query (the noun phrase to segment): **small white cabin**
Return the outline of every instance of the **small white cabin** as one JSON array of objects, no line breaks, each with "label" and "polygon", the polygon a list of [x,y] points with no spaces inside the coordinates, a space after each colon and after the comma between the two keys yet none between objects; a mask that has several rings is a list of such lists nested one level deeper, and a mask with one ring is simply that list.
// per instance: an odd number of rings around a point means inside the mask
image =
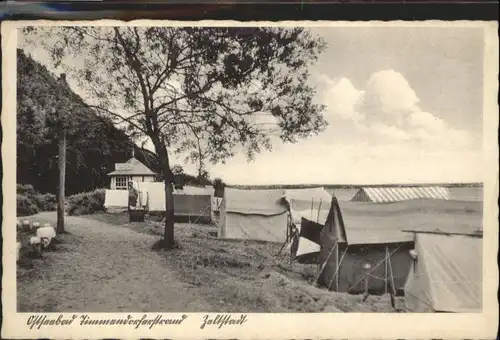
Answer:
[{"label": "small white cabin", "polygon": [[128,182],[154,182],[156,178],[157,174],[151,170],[145,165],[133,157],[125,163],[115,163],[115,171],[107,174],[111,178],[110,187],[111,190],[127,190],[128,186]]}]

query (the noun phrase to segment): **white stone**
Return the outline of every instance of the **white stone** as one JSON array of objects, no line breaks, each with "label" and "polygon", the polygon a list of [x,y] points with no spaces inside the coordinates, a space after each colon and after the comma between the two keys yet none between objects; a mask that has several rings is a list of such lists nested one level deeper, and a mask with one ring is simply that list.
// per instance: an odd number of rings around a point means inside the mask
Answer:
[{"label": "white stone", "polygon": [[20,257],[21,242],[20,244],[20,242],[17,242],[16,257],[16,261],[18,261]]},{"label": "white stone", "polygon": [[41,238],[37,236],[34,236],[30,238],[30,244],[33,245],[40,244],[41,242]]}]

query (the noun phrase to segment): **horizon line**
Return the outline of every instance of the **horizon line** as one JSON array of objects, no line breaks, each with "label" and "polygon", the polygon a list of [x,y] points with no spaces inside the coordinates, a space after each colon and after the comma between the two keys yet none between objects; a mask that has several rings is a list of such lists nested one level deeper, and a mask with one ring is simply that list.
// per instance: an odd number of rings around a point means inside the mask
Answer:
[{"label": "horizon line", "polygon": [[226,187],[268,187],[272,186],[277,187],[289,187],[298,186],[310,188],[321,187],[386,187],[390,186],[392,187],[415,186],[423,187],[428,186],[484,186],[484,182],[427,182],[423,183],[389,183],[367,184],[312,184],[232,184],[226,183]]}]

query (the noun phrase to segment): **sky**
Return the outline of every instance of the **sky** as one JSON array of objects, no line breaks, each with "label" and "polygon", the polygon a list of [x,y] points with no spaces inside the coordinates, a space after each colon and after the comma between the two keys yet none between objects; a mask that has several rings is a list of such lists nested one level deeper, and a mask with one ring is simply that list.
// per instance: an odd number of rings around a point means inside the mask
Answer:
[{"label": "sky", "polygon": [[[260,153],[253,162],[248,162],[244,155],[238,155],[223,164],[207,166],[212,178],[221,177],[226,183],[235,184],[380,184],[387,183],[482,182],[481,164],[482,160],[483,88],[483,32],[482,28],[364,27],[311,27],[311,32],[324,38],[328,47],[311,70],[311,82],[317,86],[316,102],[326,104],[325,117],[330,126],[321,134],[295,144],[284,144],[274,140],[273,151]],[[173,164],[181,164],[186,172],[195,173],[196,165],[182,164],[181,158],[173,156]],[[48,57],[38,50],[31,55],[41,63],[47,64]]]}]

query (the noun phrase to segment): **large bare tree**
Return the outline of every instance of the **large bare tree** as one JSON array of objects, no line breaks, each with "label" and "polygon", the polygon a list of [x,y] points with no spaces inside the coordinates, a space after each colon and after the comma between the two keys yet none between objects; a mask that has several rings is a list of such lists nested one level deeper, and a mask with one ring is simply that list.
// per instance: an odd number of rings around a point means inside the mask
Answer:
[{"label": "large bare tree", "polygon": [[325,47],[324,41],[303,28],[227,27],[125,27],[29,27],[24,30],[26,44],[43,44],[51,53],[55,67],[61,67],[87,93],[90,106],[114,118],[116,124],[125,124],[133,137],[144,136],[151,140],[162,168],[165,185],[166,209],[164,247],[168,249],[174,246],[174,208],[170,156],[174,153],[183,153],[190,160],[199,164],[199,171],[203,170],[205,162],[223,162],[238,152],[245,152],[250,160],[258,153],[272,147],[272,136],[277,136],[284,142],[294,142],[323,131],[327,124],[322,115],[324,107],[314,102],[315,88],[308,84],[309,68]]}]

